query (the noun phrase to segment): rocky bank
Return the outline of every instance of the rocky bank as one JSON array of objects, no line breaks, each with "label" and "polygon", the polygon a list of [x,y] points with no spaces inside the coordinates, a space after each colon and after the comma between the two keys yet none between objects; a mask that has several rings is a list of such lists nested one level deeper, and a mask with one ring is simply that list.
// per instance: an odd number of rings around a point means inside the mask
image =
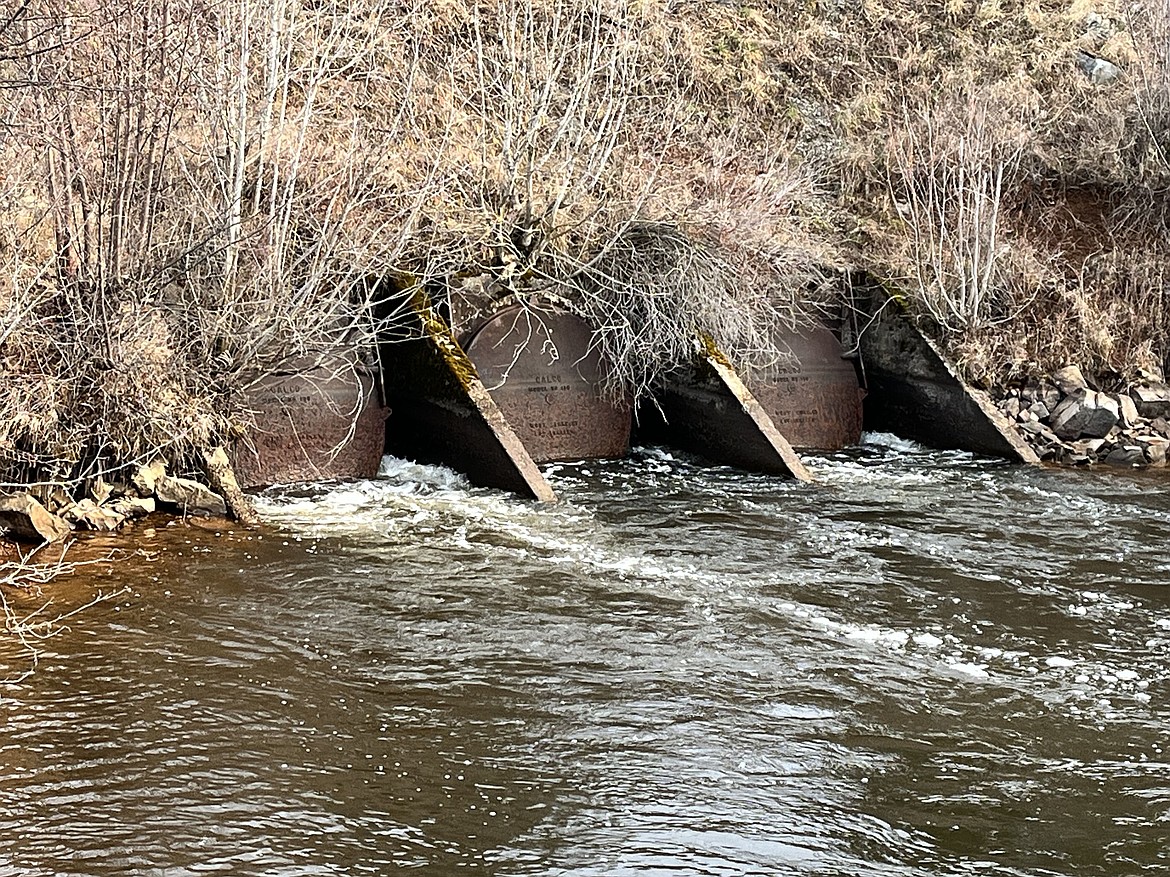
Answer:
[{"label": "rocky bank", "polygon": [[1000,410],[1017,424],[1020,431],[1043,461],[1074,466],[1101,464],[1122,467],[1164,467],[1167,463],[1167,450],[1170,445],[1170,386],[1156,380],[1132,386],[1124,391],[1110,392],[1093,385],[1078,366],[1067,366],[1041,380],[1034,380],[1009,390],[998,403]]}]

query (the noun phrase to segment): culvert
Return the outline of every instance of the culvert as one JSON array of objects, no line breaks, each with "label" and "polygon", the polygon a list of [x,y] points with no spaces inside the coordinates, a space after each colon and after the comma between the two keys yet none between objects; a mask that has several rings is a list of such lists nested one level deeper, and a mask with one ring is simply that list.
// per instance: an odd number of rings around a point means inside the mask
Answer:
[{"label": "culvert", "polygon": [[244,489],[282,483],[375,477],[382,457],[387,416],[374,370],[362,358],[356,347],[324,364],[304,364],[263,378],[247,391],[244,403],[254,422],[247,439],[234,442],[229,453],[238,482]]},{"label": "culvert", "polygon": [[627,400],[614,401],[603,391],[607,366],[593,341],[592,327],[565,306],[548,302],[512,303],[496,309],[465,336],[463,347],[496,404],[536,462],[623,457],[629,452],[632,408]]},{"label": "culvert", "polygon": [[442,308],[435,307],[422,289],[411,290],[411,305],[402,309],[413,322],[408,340],[382,344],[383,374],[393,415],[387,427],[387,451],[422,462],[441,463],[463,472],[475,484],[504,489],[545,501],[556,498],[536,463],[624,456],[628,452],[632,418],[630,404],[610,399],[603,390],[606,364],[591,344],[592,329],[563,303],[546,296],[493,297],[485,283],[476,294],[449,297]]}]

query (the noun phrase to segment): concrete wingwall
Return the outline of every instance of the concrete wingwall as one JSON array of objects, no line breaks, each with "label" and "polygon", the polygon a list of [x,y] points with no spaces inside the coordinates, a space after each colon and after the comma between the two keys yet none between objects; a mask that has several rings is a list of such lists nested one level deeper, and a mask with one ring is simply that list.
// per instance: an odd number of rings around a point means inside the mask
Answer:
[{"label": "concrete wingwall", "polygon": [[878,288],[856,302],[861,311],[860,356],[867,393],[864,403],[866,430],[892,432],[938,448],[964,450],[1031,464],[1041,461],[1016,428],[983,392],[966,384],[935,342],[918,329],[899,302]]}]

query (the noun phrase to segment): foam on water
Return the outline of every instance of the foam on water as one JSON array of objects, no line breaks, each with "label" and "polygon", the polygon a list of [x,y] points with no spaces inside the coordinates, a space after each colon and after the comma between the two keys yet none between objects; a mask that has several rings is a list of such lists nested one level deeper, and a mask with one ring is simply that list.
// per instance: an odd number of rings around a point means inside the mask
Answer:
[{"label": "foam on water", "polygon": [[[471,486],[453,470],[385,458],[378,479],[305,492],[269,491],[261,500],[266,517],[299,534],[357,538],[365,545],[413,543],[444,546],[556,568],[687,601],[710,619],[732,615],[773,589],[788,590],[796,599],[766,601],[772,615],[836,648],[878,650],[910,672],[959,684],[1002,685],[1071,704],[1104,720],[1122,715],[1122,701],[1140,706],[1149,702],[1150,673],[1098,652],[1050,652],[1040,648],[1007,648],[958,610],[926,626],[891,625],[861,604],[829,608],[815,602],[818,568],[791,570],[781,558],[819,555],[878,582],[890,574],[889,560],[880,559],[891,551],[934,557],[971,581],[1018,589],[1023,584],[989,568],[985,549],[960,534],[828,522],[820,513],[804,517],[786,498],[802,488],[722,470],[703,470],[695,459],[650,447],[624,463],[552,464],[544,468],[563,500],[547,507]],[[620,524],[609,521],[604,511],[613,498],[628,497],[632,487],[645,494],[645,503],[690,486],[703,473],[709,503],[743,510],[784,530],[786,542],[776,544],[778,563],[732,574],[723,565],[692,557],[660,556],[634,546]],[[915,443],[876,433],[868,437],[862,455],[875,449],[898,456],[898,464],[863,458],[817,458],[815,469],[823,485],[896,504],[903,490],[945,491],[947,482],[979,483],[992,497],[1021,486],[961,471]],[[1054,583],[1036,591],[1051,596],[1068,617],[1089,620],[1145,612],[1140,603],[1091,589],[1071,592]],[[1170,618],[1150,619],[1150,629],[1161,634],[1170,628]],[[1079,509],[1085,514],[1094,503],[1084,501]]]}]

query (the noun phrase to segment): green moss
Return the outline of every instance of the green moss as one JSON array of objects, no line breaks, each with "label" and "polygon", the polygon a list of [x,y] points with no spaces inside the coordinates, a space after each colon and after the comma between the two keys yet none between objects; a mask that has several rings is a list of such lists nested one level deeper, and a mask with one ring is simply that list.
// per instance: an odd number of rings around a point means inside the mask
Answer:
[{"label": "green moss", "polygon": [[734,369],[731,363],[713,339],[708,333],[699,331],[698,336],[700,344],[700,350],[703,357],[708,360],[716,362],[728,368]]},{"label": "green moss", "polygon": [[410,304],[413,311],[419,318],[425,335],[429,339],[454,378],[465,393],[470,393],[473,383],[479,378],[474,365],[454,337],[447,323],[436,314],[429,297],[421,285],[417,285],[411,295]]}]

